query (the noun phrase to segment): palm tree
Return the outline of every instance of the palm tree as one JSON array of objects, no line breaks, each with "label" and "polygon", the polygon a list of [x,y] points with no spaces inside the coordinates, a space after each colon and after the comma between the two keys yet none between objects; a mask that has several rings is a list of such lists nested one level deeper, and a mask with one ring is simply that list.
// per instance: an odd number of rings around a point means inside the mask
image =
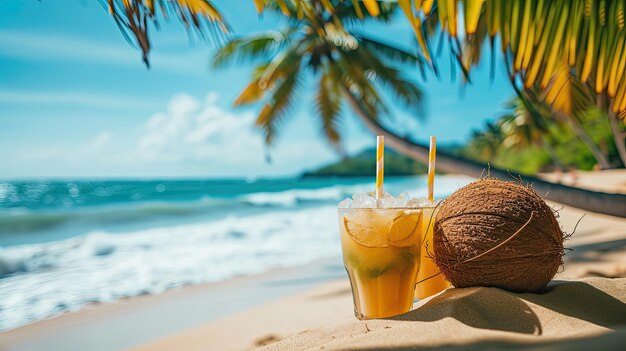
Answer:
[{"label": "palm tree", "polygon": [[[358,101],[359,109],[376,122],[390,110],[383,96],[382,88],[388,88],[395,98],[414,112],[417,116],[421,115],[422,93],[413,81],[398,68],[424,65],[424,59],[411,52],[389,45],[370,37],[347,30],[343,22],[355,21],[364,15],[358,6],[346,2],[334,3],[332,15],[327,12],[320,2],[306,2],[299,7],[303,12],[301,19],[297,14],[298,7],[288,5],[267,5],[268,10],[280,11],[290,16],[290,26],[281,31],[266,32],[232,39],[221,48],[214,58],[214,67],[221,67],[233,61],[252,60],[257,62],[251,81],[233,103],[238,106],[262,102],[262,107],[256,119],[256,125],[263,128],[267,144],[272,144],[278,128],[288,116],[287,111],[294,104],[305,79],[309,75],[314,76],[316,93],[314,106],[324,135],[330,143],[340,148],[340,131],[337,127],[343,104],[348,96]],[[387,3],[380,6],[377,17],[366,16],[370,20],[388,22],[396,5]]]},{"label": "palm tree", "polygon": [[532,105],[526,98],[517,96],[507,103],[507,109],[508,113],[500,118],[498,122],[498,129],[502,135],[502,146],[508,148],[523,149],[529,147],[536,147],[540,148],[546,152],[552,161],[560,170],[564,170],[564,166],[555,152],[551,135],[552,131],[551,126],[555,126],[560,127],[543,112],[541,110],[542,105]]},{"label": "palm tree", "polygon": [[[376,18],[359,8],[358,2],[324,1],[265,2],[265,9],[282,13],[290,19],[290,28],[279,32],[266,33],[232,39],[219,51],[213,62],[218,67],[235,60],[258,60],[252,79],[235,102],[236,106],[263,101],[263,106],[255,123],[264,129],[267,141],[271,143],[285,115],[285,111],[291,106],[305,72],[312,75],[318,82],[316,105],[325,135],[331,143],[337,144],[341,133],[335,126],[344,101],[372,132],[386,137],[387,144],[398,151],[422,163],[426,163],[428,159],[428,146],[402,137],[384,125],[381,114],[387,112],[387,108],[381,97],[380,82],[387,86],[410,107],[419,108],[422,94],[392,64],[406,63],[423,65],[424,60],[414,54],[358,34],[344,24],[356,21],[360,18],[385,21],[391,17],[394,6],[388,3],[376,3],[379,12]],[[552,200],[595,211],[617,215],[626,216],[626,209],[615,204],[623,204],[624,196],[590,191],[548,182],[527,176],[524,181],[532,182],[536,190]],[[438,165],[442,171],[461,173],[479,177],[484,173],[485,164],[440,151],[438,157]],[[496,178],[511,179],[509,172],[491,167],[490,174]]]},{"label": "palm tree", "polygon": [[498,150],[504,139],[501,129],[497,123],[487,122],[485,130],[481,131],[473,131],[469,139],[468,148],[476,152],[479,158],[488,160],[496,157]]},{"label": "palm tree", "polygon": [[160,19],[166,19],[172,16],[176,16],[188,30],[194,30],[202,38],[208,37],[219,38],[220,34],[228,31],[228,27],[223,17],[214,5],[209,0],[99,0],[102,2],[106,1],[106,7],[118,26],[124,37],[130,44],[141,49],[143,62],[149,67],[149,54],[151,47],[149,32],[151,24],[158,28]]},{"label": "palm tree", "polygon": [[[624,73],[626,69],[626,31],[624,27],[624,2],[620,0],[587,0],[583,1],[555,0],[464,0],[460,9],[459,1],[399,0],[404,7],[406,17],[413,23],[416,18],[425,17],[424,26],[414,26],[416,35],[430,37],[436,35],[447,37],[464,73],[467,78],[472,67],[480,62],[483,46],[489,42],[493,52],[498,37],[513,87],[518,91],[538,95],[539,101],[549,103],[554,110],[551,115],[568,122],[578,137],[590,150],[602,168],[610,168],[608,160],[594,143],[580,121],[580,115],[591,107],[594,101],[606,101],[598,107],[607,112],[613,127],[612,132],[623,162],[626,166],[626,147],[615,114],[626,119],[626,81]],[[461,9],[465,26],[465,33],[460,41],[458,34],[458,13]],[[422,51],[430,51],[425,41],[421,41]]]}]

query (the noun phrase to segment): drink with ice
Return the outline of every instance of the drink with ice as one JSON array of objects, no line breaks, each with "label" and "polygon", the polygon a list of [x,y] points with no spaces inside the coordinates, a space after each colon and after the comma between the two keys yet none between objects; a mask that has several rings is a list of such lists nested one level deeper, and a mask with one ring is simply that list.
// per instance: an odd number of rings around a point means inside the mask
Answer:
[{"label": "drink with ice", "polygon": [[410,199],[405,193],[396,198],[386,194],[378,200],[370,194],[358,193],[351,199],[344,200],[339,207],[339,223],[344,264],[350,279],[354,302],[355,314],[359,319],[384,318],[408,312],[412,306],[415,283],[420,261],[420,251],[422,240],[431,218],[425,218],[423,203],[416,199]]},{"label": "drink with ice", "polygon": [[[376,191],[372,193],[357,193],[350,199],[346,199],[339,204],[339,223],[344,264],[350,279],[354,303],[355,315],[360,319],[389,317],[407,312],[411,309],[421,259],[420,255],[423,241],[428,237],[432,242],[432,229],[434,225],[433,188],[435,171],[436,137],[430,137],[428,184],[428,200],[424,201],[410,198],[406,192],[396,198],[383,191],[384,167],[384,136],[377,136],[376,171]],[[422,287],[419,295],[429,294],[442,287],[429,284]]]}]

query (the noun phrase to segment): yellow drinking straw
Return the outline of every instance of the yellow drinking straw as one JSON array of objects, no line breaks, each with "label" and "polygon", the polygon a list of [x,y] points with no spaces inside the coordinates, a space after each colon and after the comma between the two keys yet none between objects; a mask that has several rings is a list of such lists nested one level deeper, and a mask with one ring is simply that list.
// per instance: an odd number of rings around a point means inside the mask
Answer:
[{"label": "yellow drinking straw", "polygon": [[436,136],[431,136],[430,139],[429,160],[428,165],[428,200],[432,203],[434,200],[434,181],[435,171],[436,149]]},{"label": "yellow drinking straw", "polygon": [[384,136],[377,136],[377,152],[376,175],[376,200],[381,199],[383,195],[384,165]]}]

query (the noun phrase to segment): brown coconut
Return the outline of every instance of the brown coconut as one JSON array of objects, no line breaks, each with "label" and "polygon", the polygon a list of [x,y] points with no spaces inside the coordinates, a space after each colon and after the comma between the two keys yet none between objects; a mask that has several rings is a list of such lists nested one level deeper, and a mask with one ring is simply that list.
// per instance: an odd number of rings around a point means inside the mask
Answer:
[{"label": "brown coconut", "polygon": [[443,274],[455,287],[486,286],[497,287],[517,292],[537,292],[543,289],[554,276],[562,262],[564,235],[552,209],[531,188],[518,183],[489,179],[483,179],[470,184],[458,190],[446,199],[439,207],[434,228],[433,244],[435,261]]}]

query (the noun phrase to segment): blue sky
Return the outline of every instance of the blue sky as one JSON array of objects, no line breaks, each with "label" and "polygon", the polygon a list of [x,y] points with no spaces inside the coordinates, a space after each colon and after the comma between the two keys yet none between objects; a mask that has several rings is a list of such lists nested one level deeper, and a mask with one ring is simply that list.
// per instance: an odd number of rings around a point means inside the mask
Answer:
[{"label": "blue sky", "polygon": [[[141,61],[139,52],[125,41],[111,17],[97,0],[0,0],[0,178],[198,177],[244,177],[292,175],[338,158],[321,137],[312,106],[312,97],[305,93],[284,127],[277,143],[269,151],[274,162],[266,163],[261,133],[250,126],[258,106],[242,109],[232,109],[232,101],[246,84],[251,66],[235,66],[217,71],[209,69],[209,60],[216,47],[189,36],[177,20],[162,24],[161,31],[152,31],[151,69],[147,70]],[[394,108],[394,114],[403,126],[398,129],[418,140],[427,140],[429,135],[436,135],[441,143],[465,141],[473,128],[478,128],[501,112],[503,102],[513,94],[501,71],[493,82],[489,81],[487,63],[473,74],[473,83],[461,94],[458,82],[451,82],[447,60],[441,59],[442,75],[439,81],[432,77],[419,83],[426,96],[426,120],[420,123],[399,108]],[[251,1],[215,0],[215,4],[222,10],[235,33],[242,34],[260,30],[277,29],[285,24],[282,18],[265,15],[259,20]],[[344,127],[346,149],[353,152],[375,144],[375,139],[346,109],[341,122]],[[411,29],[399,15],[392,25],[366,26],[366,30],[377,37],[394,40],[397,44],[409,47],[413,42]]]}]

